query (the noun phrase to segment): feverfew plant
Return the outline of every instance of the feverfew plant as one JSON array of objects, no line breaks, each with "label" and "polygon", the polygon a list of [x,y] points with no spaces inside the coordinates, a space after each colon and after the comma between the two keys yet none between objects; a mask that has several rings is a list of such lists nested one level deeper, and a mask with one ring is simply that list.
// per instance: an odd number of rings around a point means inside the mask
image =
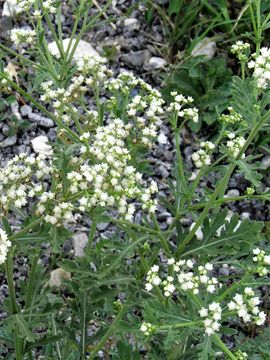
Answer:
[{"label": "feverfew plant", "polygon": [[[1,88],[5,97],[14,91],[21,102],[30,103],[54,122],[57,128],[57,139],[48,145],[50,150],[43,154],[19,154],[10,159],[4,159],[0,169],[0,264],[7,281],[8,298],[4,305],[4,320],[0,326],[0,347],[15,359],[64,359],[129,358],[212,359],[244,359],[250,357],[248,351],[239,347],[240,340],[248,334],[256,339],[269,319],[268,299],[263,293],[270,267],[270,251],[266,241],[267,233],[263,223],[228,212],[227,205],[232,202],[269,201],[270,193],[261,183],[262,169],[255,160],[261,149],[260,135],[268,129],[270,120],[267,67],[269,54],[267,48],[261,48],[263,21],[260,17],[260,0],[248,4],[253,23],[255,44],[238,41],[231,49],[241,63],[241,78],[234,77],[231,104],[218,119],[216,133],[205,132],[189,159],[185,150],[185,125],[199,122],[200,115],[192,97],[173,91],[166,103],[161,90],[153,87],[148,82],[121,68],[114,72],[107,60],[101,56],[74,56],[83,35],[105,15],[110,3],[90,17],[91,2],[84,0],[79,2],[74,14],[74,26],[67,44],[63,41],[61,19],[61,1],[17,1],[32,28],[16,26],[10,32],[13,49],[0,45],[4,51],[17,59],[18,71],[14,72],[9,62],[0,72]],[[150,165],[148,155],[153,151],[160,128],[164,123],[170,126],[173,147],[171,164],[173,168],[166,181],[155,176],[156,168]],[[237,197],[227,194],[228,182],[236,171],[246,177],[247,185]],[[30,94],[22,84],[20,66],[36,75],[29,77]],[[25,263],[25,281],[17,281],[15,268],[21,258]],[[49,50],[48,28],[60,55],[53,56]],[[256,50],[252,61],[248,52]],[[165,212],[167,219],[164,224],[161,219]],[[99,229],[109,229],[101,234]]]}]

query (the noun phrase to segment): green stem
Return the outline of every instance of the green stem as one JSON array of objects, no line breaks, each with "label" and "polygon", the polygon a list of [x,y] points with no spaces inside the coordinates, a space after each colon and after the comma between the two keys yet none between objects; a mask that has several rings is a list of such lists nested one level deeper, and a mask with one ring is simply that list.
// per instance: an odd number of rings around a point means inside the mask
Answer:
[{"label": "green stem", "polygon": [[86,251],[86,254],[89,254],[90,253],[94,238],[96,232],[97,224],[95,221],[93,221],[90,231],[89,235],[88,240]]},{"label": "green stem", "polygon": [[7,282],[8,284],[9,294],[11,305],[11,310],[13,314],[16,314],[18,312],[18,308],[16,298],[16,294],[14,282],[13,277],[13,255],[11,251],[9,251],[7,255],[7,259],[5,264],[6,270]]},{"label": "green stem", "polygon": [[[17,304],[16,297],[16,293],[14,281],[13,276],[13,255],[11,251],[9,251],[7,255],[7,259],[5,263],[6,272],[8,288],[9,290],[9,299],[10,297],[11,310],[12,314],[16,314],[19,312],[19,308]],[[23,349],[24,345],[23,340],[20,336],[18,327],[16,325],[15,332],[15,348],[16,360],[23,360],[23,356],[24,352]]]},{"label": "green stem", "polygon": [[108,339],[113,333],[119,323],[125,315],[129,308],[130,304],[131,296],[132,298],[131,294],[130,294],[127,299],[125,304],[124,304],[122,308],[114,320],[109,328],[105,334],[99,342],[95,347],[92,352],[90,356],[89,360],[94,360],[95,357],[98,352],[99,351],[100,351]]},{"label": "green stem", "polygon": [[62,58],[63,56],[64,58],[65,53],[64,55],[63,43],[59,41],[58,37],[55,31],[54,27],[48,14],[46,11],[44,11],[44,15],[49,28],[52,34],[54,40],[57,46],[59,52]]},{"label": "green stem", "polygon": [[192,322],[178,323],[174,325],[167,325],[161,326],[157,329],[157,333],[160,329],[161,331],[165,330],[181,328],[186,327],[192,327],[197,325],[201,325],[202,323],[202,321],[194,321]]},{"label": "green stem", "polygon": [[[183,193],[186,194],[188,193],[188,189],[186,180],[184,172],[184,165],[183,159],[181,154],[179,138],[180,134],[179,131],[175,131],[174,134],[175,143],[177,162],[177,168],[179,176],[180,176],[181,184],[183,188]],[[182,192],[182,189],[181,190]]]},{"label": "green stem", "polygon": [[[54,316],[51,316],[52,324],[52,331],[54,335],[58,335],[58,334],[55,321],[53,317]],[[59,360],[62,360],[61,352],[60,348],[59,341],[56,341],[56,350],[58,357]]]},{"label": "green stem", "polygon": [[86,359],[86,346],[87,328],[87,317],[86,313],[87,305],[87,295],[86,291],[84,291],[82,297],[83,297],[82,302],[82,316],[81,323],[82,327],[81,334],[81,346],[82,358],[83,360]]},{"label": "green stem", "polygon": [[245,282],[248,277],[248,274],[247,274],[240,279],[242,280],[240,280],[232,285],[232,286],[226,289],[219,297],[217,301],[218,302],[220,303],[221,302],[231,293],[237,289]]},{"label": "green stem", "polygon": [[224,353],[228,355],[229,359],[233,360],[237,360],[237,359],[234,355],[223,342],[217,334],[215,334],[214,333],[213,338],[216,343]]}]

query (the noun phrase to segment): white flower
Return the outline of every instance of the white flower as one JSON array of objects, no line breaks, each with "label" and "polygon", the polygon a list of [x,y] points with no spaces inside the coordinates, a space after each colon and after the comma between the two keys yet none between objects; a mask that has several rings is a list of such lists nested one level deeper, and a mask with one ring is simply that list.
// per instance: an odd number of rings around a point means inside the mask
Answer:
[{"label": "white flower", "polygon": [[36,36],[36,34],[35,30],[31,30],[22,28],[23,29],[15,28],[10,31],[10,36],[12,43],[13,41],[15,45],[24,44],[31,44],[33,43]]},{"label": "white flower", "polygon": [[175,263],[175,259],[173,258],[171,258],[167,260],[168,265],[173,265]]},{"label": "white flower", "polygon": [[201,146],[199,150],[197,152],[193,153],[191,157],[194,162],[196,167],[199,168],[205,165],[209,166],[211,163],[211,159],[209,153],[209,151],[213,150],[215,147],[215,146],[212,142],[208,141],[204,142],[201,142]]},{"label": "white flower", "polygon": [[199,310],[199,313],[201,317],[206,317],[208,314],[208,310],[205,308],[201,308],[203,309]]},{"label": "white flower", "polygon": [[248,67],[251,69],[254,69],[253,77],[254,77],[257,83],[258,88],[265,89],[268,85],[270,80],[269,73],[270,56],[270,52],[269,48],[264,47],[266,48],[261,48],[259,57],[258,55],[257,57],[255,53],[253,56],[255,58],[254,62],[253,60],[248,63]]},{"label": "white flower", "polygon": [[222,309],[219,303],[214,302],[210,304],[209,303],[208,309],[204,308],[202,308],[199,312],[200,316],[203,317],[208,317],[203,321],[204,325],[206,334],[210,336],[211,335],[215,332],[219,331],[221,324],[217,321],[221,320]]}]

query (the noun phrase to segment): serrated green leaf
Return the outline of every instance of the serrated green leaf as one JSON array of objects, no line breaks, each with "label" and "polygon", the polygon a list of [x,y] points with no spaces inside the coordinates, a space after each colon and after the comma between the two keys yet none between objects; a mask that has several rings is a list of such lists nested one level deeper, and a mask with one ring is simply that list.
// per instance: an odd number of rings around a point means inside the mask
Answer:
[{"label": "serrated green leaf", "polygon": [[260,162],[252,163],[248,163],[247,160],[243,160],[245,159],[236,161],[237,164],[239,168],[240,172],[244,174],[246,180],[250,181],[255,187],[259,187],[261,183],[262,175],[256,170],[260,170],[262,169],[262,165]]}]

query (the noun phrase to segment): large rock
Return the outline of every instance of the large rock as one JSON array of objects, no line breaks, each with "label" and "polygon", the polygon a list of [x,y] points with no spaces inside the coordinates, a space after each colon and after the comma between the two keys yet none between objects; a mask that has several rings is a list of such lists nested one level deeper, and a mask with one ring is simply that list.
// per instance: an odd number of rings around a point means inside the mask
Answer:
[{"label": "large rock", "polygon": [[203,55],[210,59],[214,57],[216,50],[216,42],[207,37],[206,37],[198,43],[194,48],[191,53],[192,56],[194,57]]},{"label": "large rock", "polygon": [[[83,40],[80,40],[76,49],[73,56],[73,60],[78,60],[82,58],[82,57],[86,55],[96,57],[100,57],[100,56],[97,51],[93,48],[91,44]],[[48,45],[49,50],[51,54],[60,59],[60,55],[56,42],[53,42]],[[63,40],[63,43],[64,51],[66,51],[68,47],[70,40],[70,38],[68,38]],[[73,47],[77,39],[73,39],[72,44],[71,48],[70,46],[70,52]]]},{"label": "large rock", "polygon": [[88,237],[86,233],[82,232],[78,233],[77,233],[73,236],[72,243],[73,241],[74,255],[76,257],[83,257],[85,254],[85,249],[87,245],[88,241]]},{"label": "large rock", "polygon": [[13,17],[22,12],[24,10],[19,6],[17,5],[17,1],[15,0],[6,0],[3,6],[2,16],[11,17]]},{"label": "large rock", "polygon": [[50,279],[48,283],[50,287],[60,287],[62,284],[64,280],[70,280],[71,278],[71,274],[68,272],[67,272],[61,268],[60,268],[53,270],[51,273]]},{"label": "large rock", "polygon": [[0,143],[0,147],[5,148],[15,145],[17,141],[17,136],[16,134],[7,138],[3,141]]},{"label": "large rock", "polygon": [[49,156],[52,154],[52,148],[48,143],[49,141],[47,136],[42,136],[42,135],[37,137],[32,140],[31,141],[32,146],[35,153],[41,154]]},{"label": "large rock", "polygon": [[149,59],[149,63],[147,64],[150,69],[154,69],[155,70],[163,68],[167,65],[167,61],[165,59],[158,57],[152,57]]}]

